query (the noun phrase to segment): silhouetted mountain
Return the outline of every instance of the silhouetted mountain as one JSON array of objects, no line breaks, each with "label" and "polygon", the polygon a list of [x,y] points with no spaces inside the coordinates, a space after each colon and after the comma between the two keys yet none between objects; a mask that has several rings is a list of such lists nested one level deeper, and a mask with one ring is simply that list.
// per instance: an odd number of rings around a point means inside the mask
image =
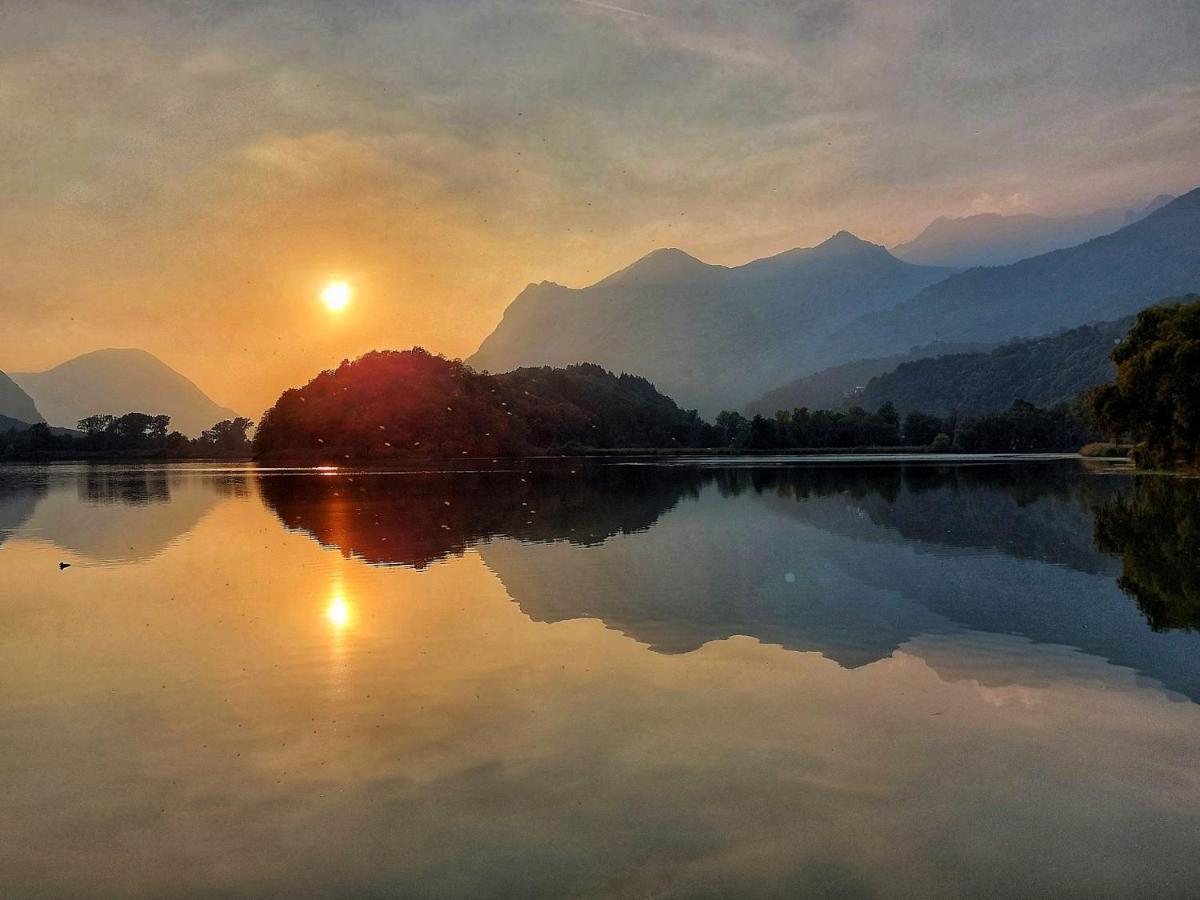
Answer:
[{"label": "silhouetted mountain", "polygon": [[747,406],[746,414],[772,416],[778,410],[803,408],[839,410],[861,402],[861,395],[867,384],[872,378],[890,371],[904,363],[939,355],[978,352],[989,349],[991,345],[969,344],[929,344],[904,354],[855,361],[826,369],[793,380],[764,394]]},{"label": "silhouetted mountain", "polygon": [[[19,423],[31,424],[44,421],[33,400],[20,386],[4,373],[0,371],[0,418],[8,420],[14,420]],[[0,423],[4,430],[11,426],[4,423]]]},{"label": "silhouetted mountain", "polygon": [[234,418],[234,412],[215,403],[192,382],[149,353],[138,349],[105,349],[82,355],[44,372],[32,373],[13,373],[12,377],[33,399],[50,424],[74,428],[80,419],[96,414],[121,415],[130,412],[170,415],[172,428],[192,437],[219,421]]},{"label": "silhouetted mountain", "polygon": [[1090,388],[1113,379],[1116,369],[1108,355],[1132,326],[1133,316],[1116,321],[1085,326],[1053,336],[1009,343],[988,352],[946,355],[908,362],[870,380],[856,400],[869,410],[891,400],[901,412],[918,410],[942,416],[954,411],[973,416],[1007,410],[1015,400],[1025,400],[1041,407],[1073,401]]},{"label": "silhouetted mountain", "polygon": [[942,266],[963,269],[979,266],[1000,266],[1085,242],[1137,221],[1165,205],[1175,198],[1164,193],[1141,209],[1110,208],[1079,216],[1049,217],[1030,214],[1006,215],[987,213],[958,218],[939,217],[912,240],[890,248],[894,256],[913,264]]},{"label": "silhouetted mountain", "polygon": [[660,390],[708,416],[724,408],[736,408],[798,373],[797,361],[814,353],[831,331],[866,313],[886,309],[948,275],[947,270],[913,266],[899,261],[882,248],[843,231],[817,247],[790,251],[733,268],[705,264],[678,250],[659,250],[589,287],[576,290],[548,282],[528,286],[507,309],[500,324],[468,361],[477,368],[500,372],[523,366],[594,362],[616,372],[636,372],[650,379]]},{"label": "silhouetted mountain", "polygon": [[1003,267],[974,269],[947,278],[887,311],[867,315],[832,336],[817,359],[824,365],[902,352],[928,340],[993,342],[1048,334],[1090,322],[1120,319],[1164,298],[1200,290],[1200,188],[1174,200],[1142,220],[1078,246],[1049,253]]}]

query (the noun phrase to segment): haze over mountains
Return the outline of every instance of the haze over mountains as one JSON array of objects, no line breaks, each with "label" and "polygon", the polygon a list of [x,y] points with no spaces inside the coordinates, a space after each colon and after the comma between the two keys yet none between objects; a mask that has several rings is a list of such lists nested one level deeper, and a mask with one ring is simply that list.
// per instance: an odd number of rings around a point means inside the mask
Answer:
[{"label": "haze over mountains", "polygon": [[146,351],[135,349],[105,349],[82,355],[43,372],[29,373],[11,373],[11,378],[31,398],[45,420],[51,425],[74,428],[80,419],[96,414],[123,414],[129,412],[171,415],[171,428],[192,437],[219,421],[232,418],[236,413],[215,403],[192,382]]},{"label": "haze over mountains", "polygon": [[1077,216],[1049,217],[1032,214],[1007,215],[987,213],[958,218],[938,217],[913,240],[891,247],[891,253],[901,259],[912,264],[941,266],[963,269],[975,267],[1004,265],[1055,250],[1073,246],[1136,222],[1170,202],[1174,197],[1163,193],[1139,209],[1108,208]]},{"label": "haze over mountains", "polygon": [[641,373],[681,404],[710,416],[721,409],[743,408],[765,392],[812,373],[852,363],[859,367],[841,374],[872,377],[908,358],[939,355],[947,346],[988,346],[1051,334],[1092,322],[1118,320],[1162,299],[1200,290],[1200,190],[1196,189],[1105,236],[1004,266],[958,272],[902,262],[883,248],[842,232],[815,248],[792,251],[734,268],[707,265],[678,250],[660,250],[588,288],[572,289],[546,282],[528,287],[506,310],[503,320],[468,362],[498,372],[519,366],[593,361],[613,370]]},{"label": "haze over mountains", "polygon": [[0,371],[0,417],[20,423],[31,424],[44,421],[33,400],[20,386],[4,373]]},{"label": "haze over mountains", "polygon": [[1200,188],[1174,200],[1142,220],[1078,246],[1049,253],[1003,267],[971,269],[925,289],[890,310],[864,317],[831,335],[823,353],[825,365],[900,352],[932,339],[948,341],[996,341],[1044,335],[1089,322],[1119,319],[1165,298],[1190,293],[1200,288]]},{"label": "haze over mountains", "polygon": [[587,288],[573,289],[549,282],[529,286],[506,310],[502,322],[467,362],[477,368],[500,372],[527,365],[565,365],[580,361],[594,362],[618,372],[643,373],[684,407],[695,407],[708,416],[756,395],[795,374],[798,361],[818,352],[823,337],[866,314],[885,310],[950,274],[947,269],[909,265],[881,248],[842,231],[817,247],[790,251],[733,268],[706,264],[677,249],[655,251],[623,270]]}]

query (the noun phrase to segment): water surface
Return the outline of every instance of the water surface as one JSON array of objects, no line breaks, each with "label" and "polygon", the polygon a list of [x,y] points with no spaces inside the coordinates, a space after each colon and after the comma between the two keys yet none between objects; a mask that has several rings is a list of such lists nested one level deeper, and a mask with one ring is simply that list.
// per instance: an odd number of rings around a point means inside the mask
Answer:
[{"label": "water surface", "polygon": [[779,459],[595,464],[582,461],[468,464],[457,471],[305,472],[229,467],[0,467],[0,890],[4,895],[803,896],[1195,896],[1200,868],[1200,480],[1131,475],[1070,461],[840,464]]}]

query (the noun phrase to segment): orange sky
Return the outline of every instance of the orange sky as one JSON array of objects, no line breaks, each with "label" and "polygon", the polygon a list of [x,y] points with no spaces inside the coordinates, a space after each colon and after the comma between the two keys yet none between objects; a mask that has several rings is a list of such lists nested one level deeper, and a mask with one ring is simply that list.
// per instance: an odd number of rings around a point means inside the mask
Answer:
[{"label": "orange sky", "polygon": [[[708,261],[732,263],[819,241],[843,227],[884,244],[908,238],[934,217],[987,209],[1054,213],[1086,210],[1194,187],[1200,160],[1200,57],[1193,51],[1200,15],[1194,3],[1069,0],[1055,5],[905,0],[884,4],[837,0],[760,0],[752,4],[675,0],[599,5],[570,0],[360,3],[216,4],[28,4],[6,9],[0,39],[0,250],[6,273],[0,289],[0,370],[37,370],[99,346],[142,346],[192,378],[217,401],[256,416],[284,388],[370,348],[421,345],[450,356],[471,354],[516,293],[532,280],[586,284],[659,246],[679,246]],[[336,274],[356,285],[355,303],[333,317],[316,300],[322,284]]]}]

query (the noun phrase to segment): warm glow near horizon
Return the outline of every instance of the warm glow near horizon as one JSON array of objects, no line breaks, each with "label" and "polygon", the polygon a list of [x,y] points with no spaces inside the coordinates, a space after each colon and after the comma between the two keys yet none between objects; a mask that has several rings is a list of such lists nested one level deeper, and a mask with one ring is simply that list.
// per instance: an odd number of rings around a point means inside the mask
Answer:
[{"label": "warm glow near horizon", "polygon": [[321,300],[329,311],[339,313],[345,310],[350,303],[353,294],[351,286],[347,282],[340,280],[336,280],[328,283],[321,292]]}]

